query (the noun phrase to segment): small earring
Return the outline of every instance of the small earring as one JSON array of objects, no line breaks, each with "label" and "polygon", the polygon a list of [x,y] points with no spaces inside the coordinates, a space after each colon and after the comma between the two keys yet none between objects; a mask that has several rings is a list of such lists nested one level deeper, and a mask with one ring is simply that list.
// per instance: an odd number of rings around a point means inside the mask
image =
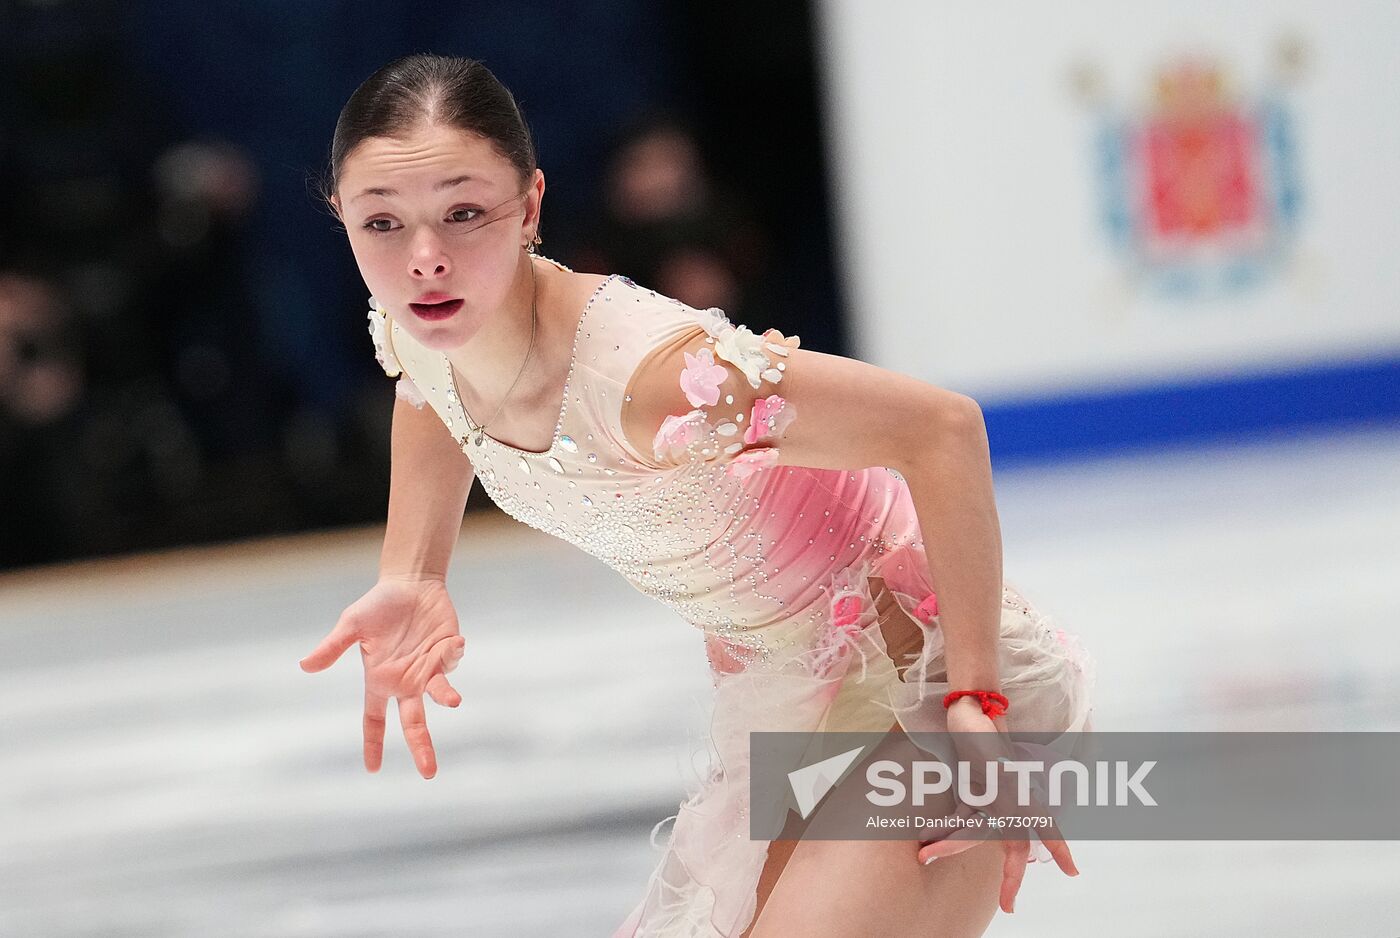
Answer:
[{"label": "small earring", "polygon": [[528,244],[526,248],[528,252],[533,254],[536,253],[536,247],[542,243],[542,240],[539,236],[537,231],[532,240]]}]

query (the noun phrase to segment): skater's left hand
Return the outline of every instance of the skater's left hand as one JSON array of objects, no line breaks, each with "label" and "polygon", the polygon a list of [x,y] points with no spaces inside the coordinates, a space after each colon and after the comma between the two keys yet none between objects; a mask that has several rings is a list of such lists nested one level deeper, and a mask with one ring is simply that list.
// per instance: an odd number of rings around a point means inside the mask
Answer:
[{"label": "skater's left hand", "polygon": [[[1014,758],[1004,715],[992,719],[982,712],[980,703],[974,698],[964,697],[953,702],[947,712],[948,724],[959,758],[978,770],[1001,757]],[[1012,913],[1030,855],[1029,828],[1016,828],[1027,833],[1023,836],[996,836],[1004,851],[1003,876],[999,905],[1004,912]],[[993,817],[1052,816],[1048,808],[1040,805],[1032,788],[1030,805],[1016,805],[1016,775],[1002,768],[998,777],[998,797],[980,810]],[[986,827],[955,828],[946,839],[925,843],[917,853],[921,863],[931,857],[939,858],[953,855],[976,846],[989,838]],[[1035,834],[1050,852],[1058,866],[1069,876],[1080,875],[1067,843],[1053,832],[1059,828],[1037,828]],[[980,811],[958,800],[955,815],[974,818]],[[972,790],[985,790],[985,772],[976,771]]]},{"label": "skater's left hand", "polygon": [[382,766],[387,700],[395,698],[404,735],[421,777],[431,779],[437,772],[436,754],[427,725],[423,702],[424,693],[443,706],[458,707],[462,698],[445,677],[462,659],[465,640],[460,634],[458,618],[441,575],[382,574],[373,587],[342,612],[335,626],[300,664],[303,670],[314,674],[333,665],[347,649],[359,644],[364,672],[364,710],[362,724],[364,763],[368,772],[378,772]]}]

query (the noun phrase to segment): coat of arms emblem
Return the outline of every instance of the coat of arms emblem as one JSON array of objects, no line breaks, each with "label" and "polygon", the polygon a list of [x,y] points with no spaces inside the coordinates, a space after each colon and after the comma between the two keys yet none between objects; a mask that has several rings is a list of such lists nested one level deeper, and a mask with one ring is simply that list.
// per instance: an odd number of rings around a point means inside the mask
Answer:
[{"label": "coat of arms emblem", "polygon": [[1095,154],[1101,217],[1106,233],[1138,286],[1163,295],[1182,297],[1237,293],[1261,283],[1288,261],[1303,203],[1298,165],[1295,122],[1286,93],[1300,69],[1301,49],[1295,42],[1281,45],[1272,78],[1249,95],[1231,85],[1219,61],[1199,56],[1181,58],[1157,69],[1144,106],[1136,114],[1108,101],[1097,71],[1082,67],[1075,76],[1080,91],[1096,108]]}]

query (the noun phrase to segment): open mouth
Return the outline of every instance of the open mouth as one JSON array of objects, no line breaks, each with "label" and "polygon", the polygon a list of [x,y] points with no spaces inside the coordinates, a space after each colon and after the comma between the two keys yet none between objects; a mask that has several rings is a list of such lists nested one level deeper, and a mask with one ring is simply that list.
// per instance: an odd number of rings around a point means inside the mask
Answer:
[{"label": "open mouth", "polygon": [[445,319],[453,315],[461,308],[463,302],[460,298],[436,303],[410,303],[409,305],[413,312],[421,318],[434,321]]}]

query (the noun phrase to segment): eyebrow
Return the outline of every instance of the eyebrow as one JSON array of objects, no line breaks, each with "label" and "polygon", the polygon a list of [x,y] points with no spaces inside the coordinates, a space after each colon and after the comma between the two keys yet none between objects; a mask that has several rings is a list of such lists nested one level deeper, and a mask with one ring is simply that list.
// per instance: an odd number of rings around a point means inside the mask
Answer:
[{"label": "eyebrow", "polygon": [[[454,187],[473,178],[471,175],[461,175],[438,182],[434,187],[435,192]],[[398,194],[397,190],[391,188],[371,187],[364,190],[349,201],[354,201],[366,195],[372,195],[389,196]]]}]

